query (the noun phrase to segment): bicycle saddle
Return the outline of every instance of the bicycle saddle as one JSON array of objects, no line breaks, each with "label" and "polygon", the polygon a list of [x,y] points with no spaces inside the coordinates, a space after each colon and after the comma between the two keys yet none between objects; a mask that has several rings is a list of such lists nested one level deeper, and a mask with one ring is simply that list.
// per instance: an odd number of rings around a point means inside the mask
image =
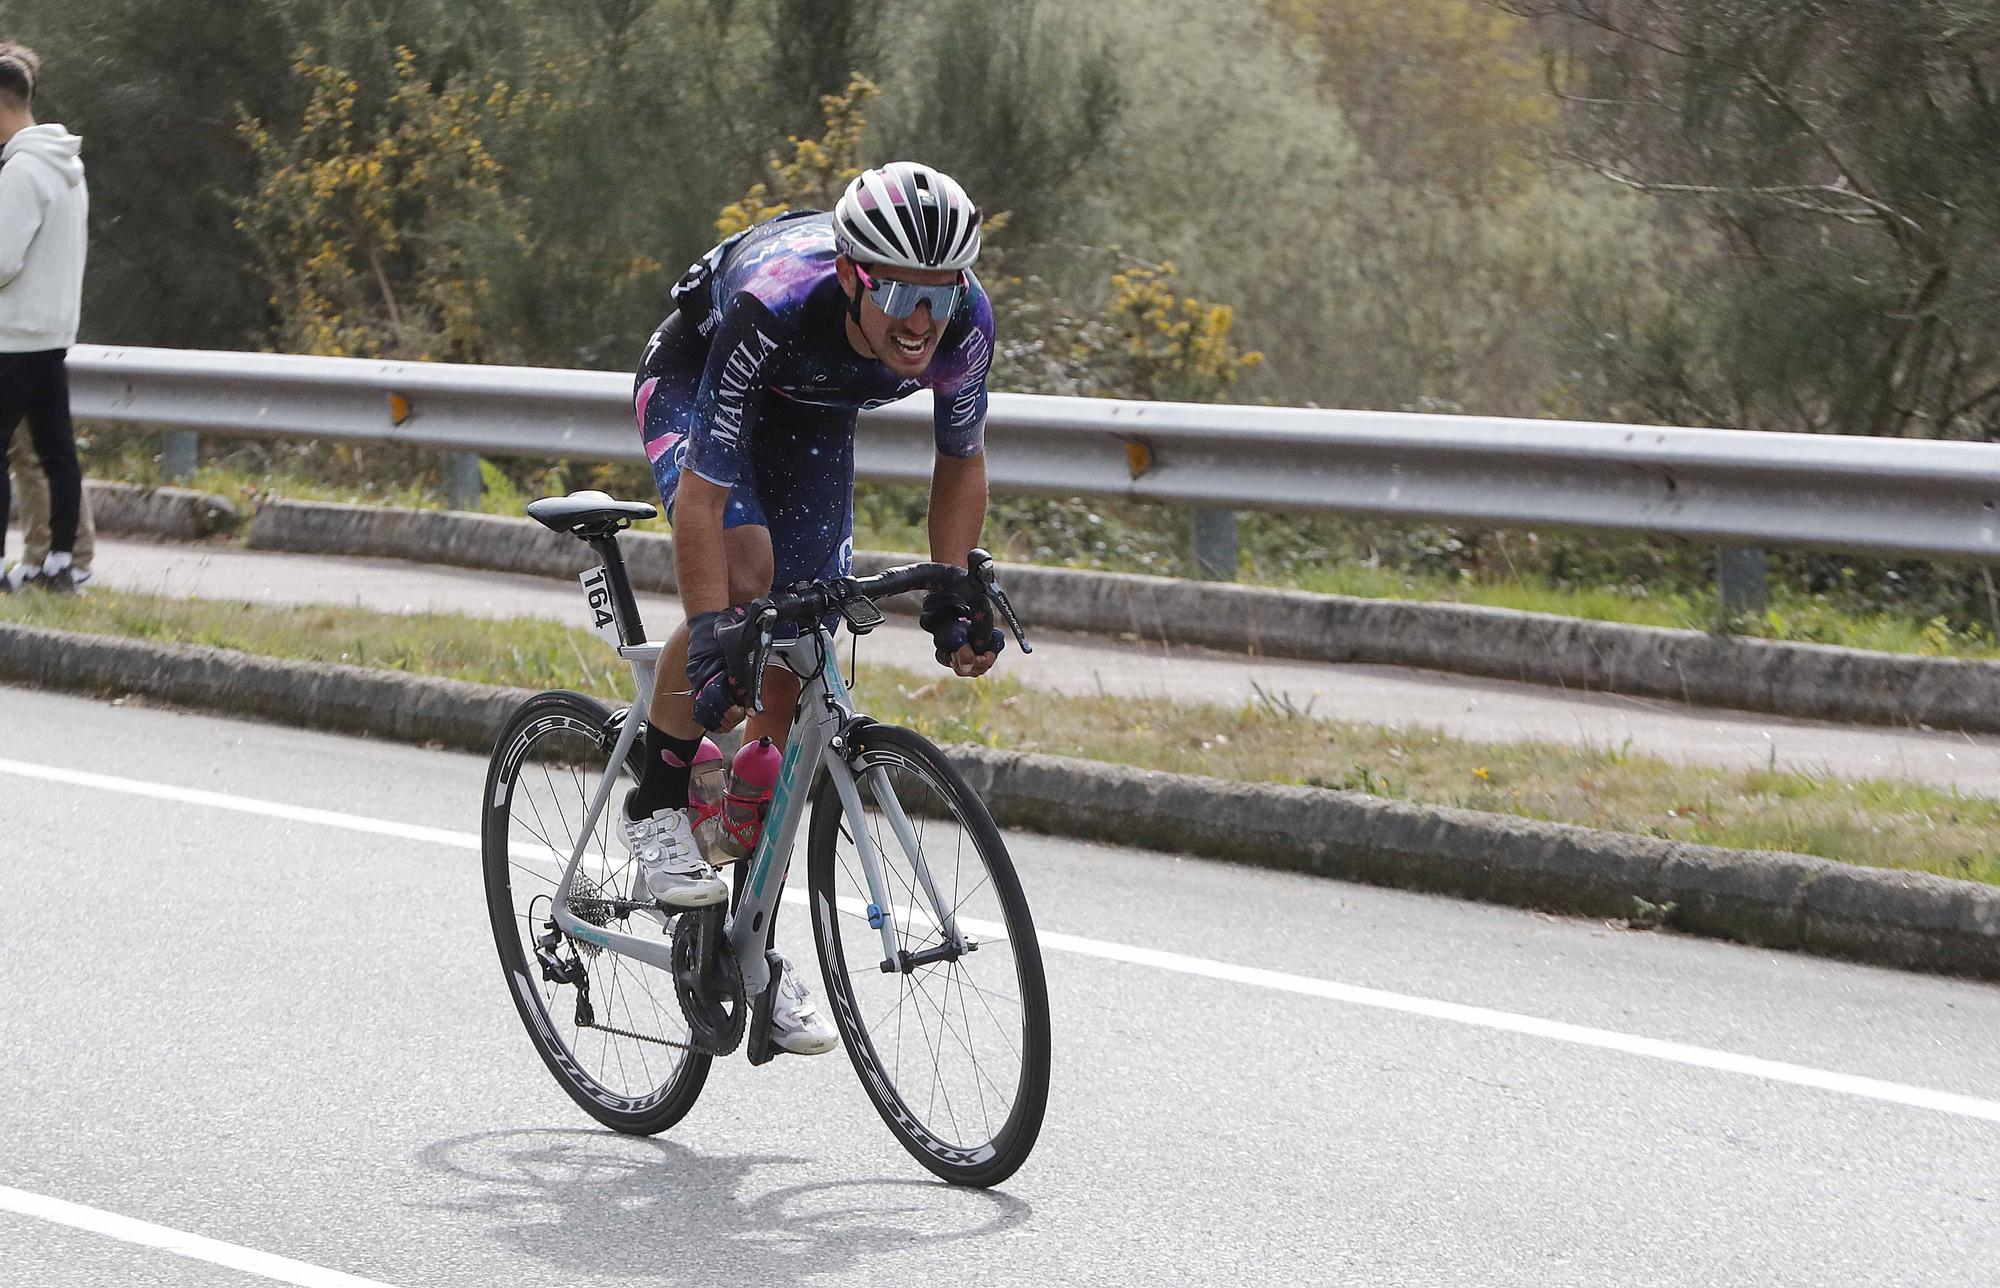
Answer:
[{"label": "bicycle saddle", "polygon": [[623,528],[633,521],[654,518],[658,512],[652,504],[617,500],[600,491],[584,490],[561,497],[544,497],[526,506],[526,513],[552,530],[570,533],[585,538],[607,535]]}]

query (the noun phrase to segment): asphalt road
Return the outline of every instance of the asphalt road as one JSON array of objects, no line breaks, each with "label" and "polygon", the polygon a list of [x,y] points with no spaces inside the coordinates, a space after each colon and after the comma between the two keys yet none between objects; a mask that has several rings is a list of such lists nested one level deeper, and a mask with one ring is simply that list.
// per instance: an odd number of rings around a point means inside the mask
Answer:
[{"label": "asphalt road", "polygon": [[[1990,1285],[2000,1261],[2000,989],[1028,834],[1009,835],[1046,942],[1057,1060],[1049,1118],[1035,1157],[1000,1193],[962,1193],[931,1182],[877,1120],[843,1057],[719,1063],[695,1112],[665,1137],[631,1140],[594,1128],[556,1088],[525,1039],[496,971],[473,845],[480,758],[0,687],[0,1283],[28,1285],[308,1283],[421,1285],[714,1283],[1829,1284]],[[780,942],[811,944],[795,917]]]},{"label": "asphalt road", "polygon": [[[1053,692],[1169,697],[1235,707],[1268,693],[1316,714],[1393,727],[1427,728],[1478,741],[1534,740],[1641,752],[1679,762],[1734,767],[1779,767],[1851,777],[1901,777],[1983,795],[2000,795],[2000,738],[1836,725],[1616,695],[1578,693],[1522,684],[1386,666],[1317,664],[1039,630],[1030,623],[1033,658],[1010,652],[1000,663],[1004,673]],[[482,616],[537,616],[582,624],[580,591],[548,579],[381,560],[287,555],[218,545],[178,546],[104,540],[96,563],[105,586],[171,594],[275,603],[357,603],[386,612],[453,611]],[[894,618],[862,644],[861,659],[922,670],[933,668],[930,643],[908,618]],[[678,603],[642,595],[641,608],[660,634],[679,617]]]}]

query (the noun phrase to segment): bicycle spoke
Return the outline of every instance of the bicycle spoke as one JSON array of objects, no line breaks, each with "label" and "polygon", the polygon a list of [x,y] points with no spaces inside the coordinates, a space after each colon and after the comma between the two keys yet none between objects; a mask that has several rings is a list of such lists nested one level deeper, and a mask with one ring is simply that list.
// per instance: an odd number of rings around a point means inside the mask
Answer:
[{"label": "bicycle spoke", "polygon": [[537,871],[516,861],[510,860],[509,867],[531,876],[553,887],[559,884],[559,878],[549,876],[545,873]]},{"label": "bicycle spoke", "polygon": [[[958,1133],[959,1129],[948,1088],[944,1086],[942,1075],[942,1055],[937,1044],[930,1041],[930,1033],[923,1022],[923,1012],[920,1006],[916,1012],[920,1029],[924,1034],[932,1056],[933,1076],[931,1094],[931,1107],[933,1111],[941,1094],[944,1103],[947,1117],[951,1119],[954,1133]],[[916,982],[916,977],[912,975],[905,977],[911,980],[918,992],[938,1010],[940,1025],[939,1038],[943,1037],[944,1024],[942,1011],[921,984]]]},{"label": "bicycle spoke", "polygon": [[[992,1130],[990,1114],[987,1109],[983,1090],[979,1089],[979,1079],[984,1077],[983,1071],[979,1067],[976,1054],[973,1058],[974,1071],[977,1076],[974,1085],[978,1095],[980,1111],[983,1125],[990,1135]],[[966,1011],[963,984],[961,979],[959,985],[959,1001],[962,1021],[969,1040],[971,1032],[970,1014]],[[946,993],[949,1000],[951,980],[960,974],[954,970],[948,978]],[[997,1094],[1000,1089],[995,1085],[995,1089]]]},{"label": "bicycle spoke", "polygon": [[[924,990],[925,997],[940,1011],[941,1034],[949,1034],[966,1053],[972,1064],[976,1073],[980,1073],[976,1054],[969,1045],[970,1030],[969,1025],[964,1036],[950,1028],[948,1017],[948,1008],[951,980],[948,974],[943,985],[947,1005],[939,1006],[929,995],[929,989]],[[1001,1089],[989,1079],[989,1084],[995,1087],[996,1093]]]},{"label": "bicycle spoke", "polygon": [[560,795],[554,784],[546,763],[540,765],[545,783],[549,789],[551,807],[556,811],[564,829],[564,834],[574,842],[575,832],[570,826],[566,814],[563,810]]}]

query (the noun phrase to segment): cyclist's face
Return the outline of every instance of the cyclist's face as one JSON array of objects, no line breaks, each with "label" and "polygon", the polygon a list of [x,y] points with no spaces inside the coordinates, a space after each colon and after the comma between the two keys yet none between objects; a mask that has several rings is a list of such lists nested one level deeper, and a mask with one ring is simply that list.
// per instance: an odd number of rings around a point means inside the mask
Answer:
[{"label": "cyclist's face", "polygon": [[[934,317],[929,303],[920,303],[909,317],[897,319],[885,313],[869,295],[853,265],[845,260],[840,264],[842,283],[849,293],[862,292],[862,307],[859,325],[868,348],[896,374],[906,379],[920,377],[927,369],[948,319]],[[876,283],[899,281],[924,286],[948,286],[960,280],[960,274],[950,270],[924,270],[872,265],[863,270]]]}]

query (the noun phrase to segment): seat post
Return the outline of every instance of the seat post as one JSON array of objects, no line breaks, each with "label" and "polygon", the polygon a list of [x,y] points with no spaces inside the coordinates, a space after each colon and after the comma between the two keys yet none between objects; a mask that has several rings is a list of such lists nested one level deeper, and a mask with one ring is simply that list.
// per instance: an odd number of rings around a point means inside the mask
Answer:
[{"label": "seat post", "polygon": [[647,643],[644,630],[615,532],[585,538],[599,557],[608,579],[621,640],[627,647]]}]

